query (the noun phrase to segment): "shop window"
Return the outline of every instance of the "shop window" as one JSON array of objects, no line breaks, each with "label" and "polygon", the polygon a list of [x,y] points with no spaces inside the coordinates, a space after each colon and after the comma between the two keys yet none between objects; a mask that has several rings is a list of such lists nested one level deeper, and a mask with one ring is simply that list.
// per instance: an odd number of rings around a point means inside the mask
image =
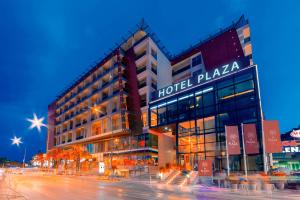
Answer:
[{"label": "shop window", "polygon": [[147,127],[147,112],[143,112],[142,115],[143,127]]},{"label": "shop window", "polygon": [[155,126],[157,126],[157,109],[155,108],[153,109],[151,109],[150,112],[151,112],[150,117],[151,122],[150,122],[152,127]]},{"label": "shop window", "polygon": [[213,116],[209,117],[204,118],[204,125],[205,131],[206,133],[211,132],[215,132],[215,117]]},{"label": "shop window", "polygon": [[203,134],[204,132],[203,118],[199,119],[196,121],[197,125],[196,130],[198,135],[199,134]]},{"label": "shop window", "polygon": [[178,124],[178,135],[181,136],[186,136],[193,135],[195,132],[195,122],[193,119],[192,121],[188,121],[182,122]]},{"label": "shop window", "polygon": [[238,123],[249,123],[256,122],[257,115],[256,114],[256,108],[254,107],[255,108],[250,108],[242,110],[238,110],[237,113],[237,119]]},{"label": "shop window", "polygon": [[204,146],[204,144],[197,144],[197,148],[198,152],[204,152],[205,151]]},{"label": "shop window", "polygon": [[246,108],[252,106],[254,106],[256,104],[256,100],[255,95],[251,94],[253,95],[245,95],[237,97],[236,102],[236,109],[241,109]]}]

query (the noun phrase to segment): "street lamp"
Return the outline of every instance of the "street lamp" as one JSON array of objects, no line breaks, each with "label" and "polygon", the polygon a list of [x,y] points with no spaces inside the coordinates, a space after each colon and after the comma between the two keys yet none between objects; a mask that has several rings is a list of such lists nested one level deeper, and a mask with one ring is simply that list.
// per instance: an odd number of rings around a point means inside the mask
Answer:
[{"label": "street lamp", "polygon": [[[16,146],[20,147],[18,146],[24,142],[21,141],[22,137],[18,137],[14,136],[15,137],[11,139],[12,141],[12,145],[18,145]],[[25,148],[23,160],[23,167],[25,167],[25,163],[26,153],[26,146]]]}]

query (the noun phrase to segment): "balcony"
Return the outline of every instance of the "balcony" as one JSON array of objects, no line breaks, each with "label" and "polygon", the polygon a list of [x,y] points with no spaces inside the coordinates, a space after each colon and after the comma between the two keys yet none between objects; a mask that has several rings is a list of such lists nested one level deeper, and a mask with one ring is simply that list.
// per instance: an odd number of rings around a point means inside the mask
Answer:
[{"label": "balcony", "polygon": [[103,94],[102,97],[102,101],[108,98],[108,94]]},{"label": "balcony", "polygon": [[143,83],[138,84],[138,89],[140,89],[146,86],[146,82],[141,82]]},{"label": "balcony", "polygon": [[144,66],[142,67],[137,69],[137,74],[139,74],[145,71],[146,70],[146,66]]},{"label": "balcony", "polygon": [[190,69],[190,65],[188,65],[176,71],[174,71],[172,72],[172,76],[174,76],[183,72],[189,69]]},{"label": "balcony", "polygon": [[155,50],[151,49],[151,54],[154,59],[157,60],[157,52]]},{"label": "balcony", "polygon": [[157,69],[156,69],[152,67],[151,66],[151,71],[155,74],[157,75]]},{"label": "balcony", "polygon": [[[58,108],[64,105],[70,100],[74,97],[76,96],[85,89],[91,85],[100,78],[107,74],[108,73],[116,67],[118,66],[117,63],[114,63],[110,68],[105,70],[100,74],[97,76],[93,76],[93,81],[92,81],[84,86],[85,87],[79,87],[77,92],[73,93],[72,93],[70,97],[66,98],[65,99],[62,103],[58,104],[57,107]],[[61,112],[59,115],[62,114]]]},{"label": "balcony", "polygon": [[135,57],[135,60],[137,60],[144,56],[144,54],[145,56],[147,52],[145,50],[144,52],[140,54]]},{"label": "balcony", "polygon": [[81,135],[79,136],[78,137],[77,135],[76,140],[79,140],[85,138]]},{"label": "balcony", "polygon": [[81,126],[81,123],[78,123],[74,126],[77,127]]},{"label": "balcony", "polygon": [[109,81],[103,81],[102,86],[102,88],[109,84]]},{"label": "balcony", "polygon": [[145,101],[141,101],[141,107],[143,107],[147,105],[147,102],[144,100]]},{"label": "balcony", "polygon": [[151,83],[151,87],[155,90],[157,90],[157,85],[155,83]]},{"label": "balcony", "polygon": [[113,113],[117,111],[117,108],[113,108],[112,110],[112,114]]}]

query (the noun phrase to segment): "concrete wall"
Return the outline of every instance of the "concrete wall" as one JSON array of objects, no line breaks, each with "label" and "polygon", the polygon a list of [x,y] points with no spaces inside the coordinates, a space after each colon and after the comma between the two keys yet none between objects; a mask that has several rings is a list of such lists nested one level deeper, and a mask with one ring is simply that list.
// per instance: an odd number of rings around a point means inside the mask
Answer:
[{"label": "concrete wall", "polygon": [[165,167],[167,163],[171,164],[175,164],[176,160],[176,151],[174,147],[175,147],[175,137],[173,136],[169,136],[164,134],[160,134],[158,137],[158,147],[159,151],[158,156],[158,161],[159,167]]},{"label": "concrete wall", "polygon": [[166,56],[163,53],[151,39],[150,40],[150,44],[156,47],[157,53],[157,89],[160,89],[167,86],[172,84],[172,70],[170,62]]}]

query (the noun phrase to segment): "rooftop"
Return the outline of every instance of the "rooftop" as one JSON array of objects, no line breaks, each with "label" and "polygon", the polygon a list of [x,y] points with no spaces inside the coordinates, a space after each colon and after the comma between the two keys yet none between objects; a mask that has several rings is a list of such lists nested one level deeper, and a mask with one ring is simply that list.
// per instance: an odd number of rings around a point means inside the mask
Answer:
[{"label": "rooftop", "polygon": [[[122,37],[120,42],[116,43],[114,47],[112,48],[95,62],[93,65],[86,70],[79,76],[68,86],[63,90],[62,90],[53,103],[59,100],[81,82],[85,79],[102,65],[114,55],[118,49],[122,49],[122,45],[124,44],[139,31],[143,31],[147,34],[142,38],[140,40],[150,37],[154,41],[158,47],[166,56],[171,62],[175,62],[179,60],[185,56],[198,47],[232,28],[238,28],[243,26],[249,22],[245,18],[243,14],[237,21],[233,21],[232,24],[223,29],[219,29],[216,33],[210,35],[203,40],[201,40],[196,44],[185,50],[176,55],[171,55],[169,51],[165,47],[154,32],[151,29],[144,19],[143,19],[136,25],[132,31],[128,31],[127,35],[124,37]],[[135,42],[138,43],[139,41]]]}]

